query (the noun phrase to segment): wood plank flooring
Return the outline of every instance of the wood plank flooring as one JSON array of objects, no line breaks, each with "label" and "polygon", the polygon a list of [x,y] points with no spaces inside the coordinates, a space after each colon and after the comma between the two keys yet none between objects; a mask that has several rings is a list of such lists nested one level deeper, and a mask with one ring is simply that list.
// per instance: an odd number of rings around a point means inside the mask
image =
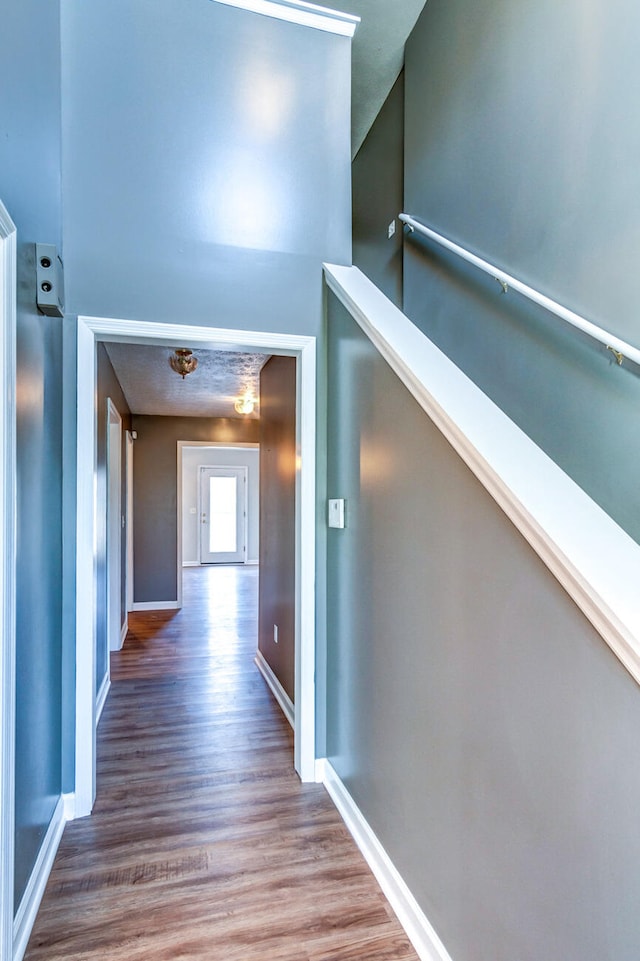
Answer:
[{"label": "wood plank flooring", "polygon": [[29,961],[122,961],[190,959],[241,961],[417,961],[417,957],[322,786],[301,784],[292,766],[292,733],[253,662],[256,646],[257,567],[185,568],[183,611],[130,614],[130,629],[123,651],[112,656],[112,687],[99,728],[98,794],[93,816],[67,825],[25,958]]}]

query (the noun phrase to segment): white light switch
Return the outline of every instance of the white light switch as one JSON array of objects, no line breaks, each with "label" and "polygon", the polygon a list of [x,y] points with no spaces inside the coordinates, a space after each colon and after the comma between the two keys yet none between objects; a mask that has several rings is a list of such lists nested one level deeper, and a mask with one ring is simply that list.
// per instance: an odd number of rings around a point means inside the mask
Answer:
[{"label": "white light switch", "polygon": [[345,499],[328,499],[328,526],[331,528],[337,528],[341,529],[345,528]]},{"label": "white light switch", "polygon": [[196,508],[194,507],[192,507],[189,509],[189,513],[192,514],[196,514]]}]

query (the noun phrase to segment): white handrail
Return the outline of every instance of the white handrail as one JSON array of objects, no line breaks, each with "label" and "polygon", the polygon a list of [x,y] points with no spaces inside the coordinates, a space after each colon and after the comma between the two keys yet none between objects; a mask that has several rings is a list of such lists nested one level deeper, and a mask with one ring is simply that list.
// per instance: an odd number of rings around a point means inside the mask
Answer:
[{"label": "white handrail", "polygon": [[357,268],[324,264],[327,284],[454,450],[534,550],[640,686],[640,606],[637,599],[640,580],[640,546],[454,364]]},{"label": "white handrail", "polygon": [[402,212],[398,218],[412,230],[421,233],[495,278],[502,287],[504,294],[510,287],[601,343],[614,354],[619,366],[625,357],[640,366],[640,349],[628,343],[558,303],[524,283],[424,225],[408,214]]}]

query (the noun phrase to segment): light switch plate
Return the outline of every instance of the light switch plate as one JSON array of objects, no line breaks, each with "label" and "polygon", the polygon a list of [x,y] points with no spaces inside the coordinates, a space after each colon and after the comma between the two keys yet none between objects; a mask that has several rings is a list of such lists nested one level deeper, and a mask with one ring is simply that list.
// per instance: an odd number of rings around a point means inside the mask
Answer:
[{"label": "light switch plate", "polygon": [[328,526],[331,528],[336,528],[341,529],[345,528],[345,499],[328,499]]}]

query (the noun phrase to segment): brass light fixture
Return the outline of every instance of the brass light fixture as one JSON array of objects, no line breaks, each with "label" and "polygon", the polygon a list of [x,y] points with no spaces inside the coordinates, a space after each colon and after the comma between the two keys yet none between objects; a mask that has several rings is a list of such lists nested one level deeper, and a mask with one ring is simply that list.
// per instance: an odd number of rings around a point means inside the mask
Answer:
[{"label": "brass light fixture", "polygon": [[184,379],[186,375],[194,371],[198,364],[197,358],[194,358],[192,350],[184,348],[175,349],[174,354],[169,357],[169,363],[172,369]]},{"label": "brass light fixture", "polygon": [[251,391],[248,389],[234,402],[234,407],[237,413],[245,415],[252,413],[257,402]]}]

